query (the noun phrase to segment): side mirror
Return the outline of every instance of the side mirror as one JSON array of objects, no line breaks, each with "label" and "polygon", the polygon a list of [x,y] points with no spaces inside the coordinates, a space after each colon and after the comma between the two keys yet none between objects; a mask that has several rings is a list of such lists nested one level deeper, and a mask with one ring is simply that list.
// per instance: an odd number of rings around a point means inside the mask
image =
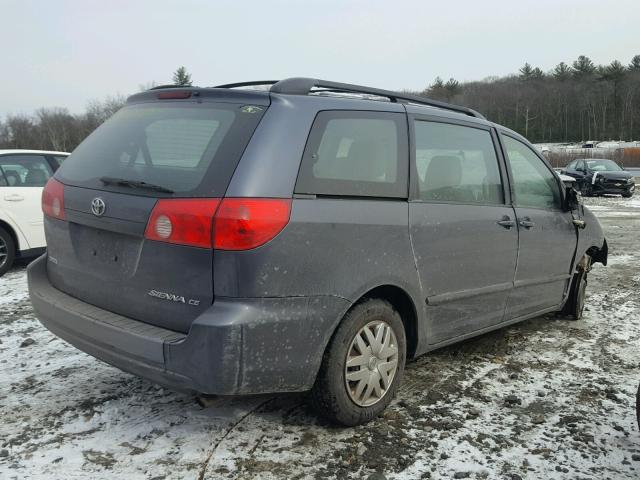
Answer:
[{"label": "side mirror", "polygon": [[573,211],[578,209],[580,205],[578,194],[574,187],[573,188],[573,183],[570,185],[565,185],[564,207],[565,211]]},{"label": "side mirror", "polygon": [[569,187],[573,188],[574,187],[576,183],[576,179],[575,178],[568,175],[563,174],[565,173],[561,173],[558,175],[560,179],[565,187],[565,188]]}]

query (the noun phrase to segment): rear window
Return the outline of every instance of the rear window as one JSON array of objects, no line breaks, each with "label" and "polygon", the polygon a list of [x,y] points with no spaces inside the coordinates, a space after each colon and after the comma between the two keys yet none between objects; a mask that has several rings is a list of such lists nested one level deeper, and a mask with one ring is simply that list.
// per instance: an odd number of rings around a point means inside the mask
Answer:
[{"label": "rear window", "polygon": [[[266,108],[248,109],[238,104],[151,103],[126,106],[88,137],[62,164],[55,177],[65,183],[105,190],[123,191],[124,186],[104,185],[100,178],[107,177],[146,182],[173,190],[175,196],[219,196],[223,194],[242,153]],[[157,195],[157,192],[129,189],[130,193],[139,194]]]}]

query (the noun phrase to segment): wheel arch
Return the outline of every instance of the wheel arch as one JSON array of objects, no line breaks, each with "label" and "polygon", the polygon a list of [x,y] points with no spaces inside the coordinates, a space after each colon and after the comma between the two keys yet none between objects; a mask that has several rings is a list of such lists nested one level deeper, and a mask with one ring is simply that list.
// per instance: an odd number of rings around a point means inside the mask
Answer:
[{"label": "wheel arch", "polygon": [[389,284],[383,284],[370,289],[352,304],[351,308],[365,300],[374,298],[388,301],[399,313],[405,328],[405,332],[407,344],[407,358],[413,358],[416,354],[418,343],[418,314],[413,300],[407,291],[397,285]]}]

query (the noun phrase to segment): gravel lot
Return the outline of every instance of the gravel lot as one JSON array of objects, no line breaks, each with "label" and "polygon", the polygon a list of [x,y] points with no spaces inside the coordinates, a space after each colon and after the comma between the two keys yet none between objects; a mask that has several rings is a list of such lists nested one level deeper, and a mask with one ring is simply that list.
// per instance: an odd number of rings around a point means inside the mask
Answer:
[{"label": "gravel lot", "polygon": [[575,322],[543,316],[427,355],[408,365],[403,388],[385,416],[367,425],[350,429],[333,428],[314,416],[303,395],[198,400],[188,395],[172,392],[108,366],[80,352],[53,336],[35,319],[28,300],[24,265],[19,265],[0,280],[0,478],[128,478],[209,478],[220,479],[367,478],[377,470],[388,479],[444,478],[537,479],[616,479],[640,477],[640,436],[635,421],[635,391],[640,381],[640,268],[640,199],[601,198],[587,200],[604,225],[610,246],[610,266],[596,265],[589,277],[589,294],[584,321]]}]

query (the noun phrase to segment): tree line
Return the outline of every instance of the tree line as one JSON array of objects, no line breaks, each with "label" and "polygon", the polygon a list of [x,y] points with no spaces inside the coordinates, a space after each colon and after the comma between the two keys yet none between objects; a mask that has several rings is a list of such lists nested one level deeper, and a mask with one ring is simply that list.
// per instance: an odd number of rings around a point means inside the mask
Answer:
[{"label": "tree line", "polygon": [[477,110],[490,120],[515,130],[534,142],[574,142],[590,140],[640,140],[640,55],[635,55],[627,66],[616,59],[607,65],[596,65],[589,57],[581,56],[571,63],[561,62],[550,71],[546,72],[527,63],[515,74],[504,77],[492,77],[481,81],[459,82],[452,78],[445,82],[439,77],[420,94],[435,99],[461,104]]},{"label": "tree line", "polygon": [[[635,55],[627,66],[616,59],[607,65],[597,65],[584,55],[569,63],[562,62],[550,71],[546,72],[527,63],[515,74],[502,77],[493,77],[480,81],[460,82],[452,78],[445,82],[439,77],[419,94],[431,98],[464,105],[477,110],[490,120],[515,130],[534,142],[576,142],[590,140],[640,140],[640,55]],[[125,104],[124,96],[112,96],[103,101],[92,101],[83,113],[73,114],[66,108],[41,108],[31,115],[8,115],[4,120],[0,119],[0,148],[20,148],[71,151],[98,126]],[[183,66],[173,73],[173,85],[192,85],[191,76]],[[156,86],[153,82],[140,89]]]},{"label": "tree line", "polygon": [[[4,121],[0,118],[0,149],[30,149],[64,151],[72,151],[85,138],[102,123],[110,117],[126,103],[126,97],[121,95],[107,97],[104,101],[91,101],[84,112],[79,114],[73,114],[66,108],[59,107],[51,108],[40,108],[32,115],[8,115]],[[180,67],[173,74],[173,84],[189,86],[192,84],[191,76],[184,67]],[[140,86],[140,90],[146,90],[155,86],[155,81]]]}]

